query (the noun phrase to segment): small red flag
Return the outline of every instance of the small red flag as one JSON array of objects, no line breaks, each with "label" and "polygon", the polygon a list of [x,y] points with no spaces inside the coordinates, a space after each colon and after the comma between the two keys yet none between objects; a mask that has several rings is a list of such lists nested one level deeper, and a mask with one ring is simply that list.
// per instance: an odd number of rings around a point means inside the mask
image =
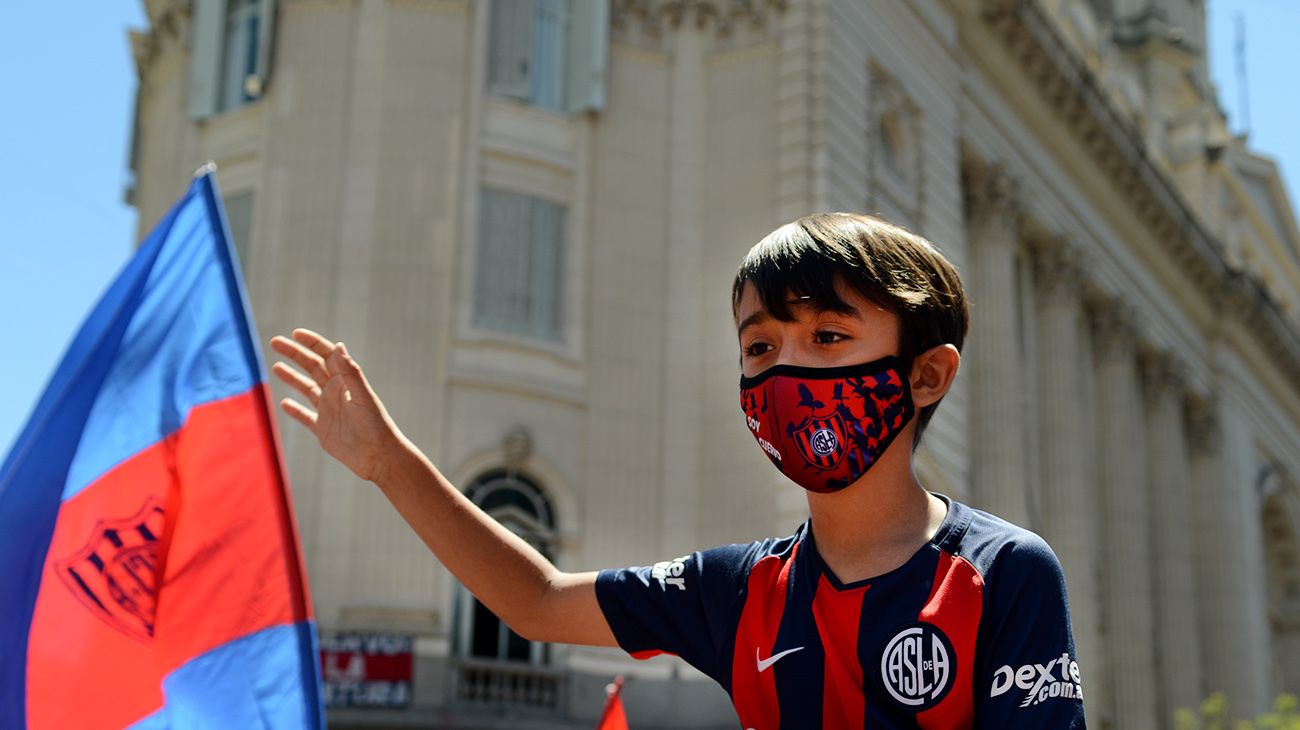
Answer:
[{"label": "small red flag", "polygon": [[611,684],[606,686],[607,699],[601,719],[596,730],[629,730],[621,695],[624,679],[620,674]]}]

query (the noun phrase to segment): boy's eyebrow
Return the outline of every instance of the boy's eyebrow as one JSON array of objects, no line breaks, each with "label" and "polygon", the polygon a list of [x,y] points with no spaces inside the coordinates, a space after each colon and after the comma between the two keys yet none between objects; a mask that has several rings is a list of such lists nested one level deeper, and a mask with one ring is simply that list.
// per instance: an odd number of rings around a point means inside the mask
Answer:
[{"label": "boy's eyebrow", "polygon": [[765,310],[759,310],[745,318],[740,324],[737,331],[738,336],[742,335],[747,328],[760,324],[771,319],[771,315]]},{"label": "boy's eyebrow", "polygon": [[[742,335],[747,328],[769,321],[773,317],[765,310],[759,310],[748,316],[739,324],[737,332],[738,336]],[[846,302],[844,310],[828,310],[818,309],[818,311],[830,311],[852,317],[862,318],[858,308]],[[799,306],[816,307],[807,296],[788,300],[787,306]]]}]

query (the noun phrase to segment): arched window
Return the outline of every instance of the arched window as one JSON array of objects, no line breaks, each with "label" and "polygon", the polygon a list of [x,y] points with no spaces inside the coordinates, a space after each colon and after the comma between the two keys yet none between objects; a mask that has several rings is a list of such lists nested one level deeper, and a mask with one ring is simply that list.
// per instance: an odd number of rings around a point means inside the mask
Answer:
[{"label": "arched window", "polygon": [[[529,478],[514,471],[494,470],[480,475],[465,492],[472,501],[496,520],[526,541],[549,559],[553,558],[555,524],[553,508],[544,491]],[[456,651],[461,656],[482,659],[521,662],[538,665],[547,663],[549,658],[546,644],[528,641],[513,631],[484,605],[461,586],[456,597]]]}]

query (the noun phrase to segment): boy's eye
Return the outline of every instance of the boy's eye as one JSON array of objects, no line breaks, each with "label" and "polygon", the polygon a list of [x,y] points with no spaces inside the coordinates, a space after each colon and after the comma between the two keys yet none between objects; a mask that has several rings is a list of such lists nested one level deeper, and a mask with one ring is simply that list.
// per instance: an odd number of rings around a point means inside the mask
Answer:
[{"label": "boy's eye", "polygon": [[819,330],[814,333],[814,341],[818,344],[832,344],[846,339],[846,336],[840,333],[826,330]]},{"label": "boy's eye", "polygon": [[751,357],[758,357],[767,352],[771,349],[771,345],[761,342],[755,342],[744,348],[744,355]]}]

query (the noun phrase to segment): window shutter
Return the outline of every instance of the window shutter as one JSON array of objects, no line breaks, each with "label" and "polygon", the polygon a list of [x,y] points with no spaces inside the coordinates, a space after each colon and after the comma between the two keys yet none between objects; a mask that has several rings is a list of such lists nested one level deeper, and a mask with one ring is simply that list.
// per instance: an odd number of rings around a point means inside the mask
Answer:
[{"label": "window shutter", "polygon": [[474,319],[476,324],[488,328],[518,333],[522,332],[526,321],[528,252],[527,248],[530,238],[527,197],[483,187],[480,198],[480,224],[476,262]]},{"label": "window shutter", "polygon": [[558,111],[565,110],[565,97],[569,19],[569,0],[535,0],[535,10],[533,24],[531,88],[530,101],[537,106]]},{"label": "window shutter", "polygon": [[244,82],[252,65],[250,55],[255,48],[255,34],[250,26],[250,21],[255,26],[256,18],[252,16],[250,0],[228,0],[223,36],[222,63],[223,67],[221,87],[216,111],[221,112],[242,106],[245,100],[244,93]]},{"label": "window shutter", "polygon": [[502,282],[508,287],[504,297],[506,308],[504,312],[505,318],[503,329],[519,334],[526,334],[528,330],[529,298],[528,274],[531,263],[531,246],[534,233],[531,228],[531,201],[527,196],[511,193],[498,193],[505,202],[503,220],[507,222],[502,249],[504,262]]},{"label": "window shutter", "polygon": [[197,119],[204,119],[216,113],[221,73],[221,59],[226,18],[226,0],[194,0],[191,26],[188,106],[190,117]]},{"label": "window shutter", "polygon": [[534,0],[491,0],[490,30],[489,89],[492,93],[528,100],[531,88]]},{"label": "window shutter", "polygon": [[264,95],[271,71],[271,65],[278,10],[276,0],[259,0],[259,32],[256,40],[257,46],[256,62],[254,72],[245,82],[245,93],[254,100]]},{"label": "window shutter", "polygon": [[540,200],[533,200],[532,211],[532,249],[529,287],[531,295],[529,316],[530,334],[543,339],[559,340],[562,302],[561,274],[565,216],[564,208],[556,204]]},{"label": "window shutter", "polygon": [[603,110],[606,100],[606,78],[608,63],[608,49],[610,25],[609,0],[570,0],[570,28],[567,58],[567,89],[566,110],[571,113]]}]

